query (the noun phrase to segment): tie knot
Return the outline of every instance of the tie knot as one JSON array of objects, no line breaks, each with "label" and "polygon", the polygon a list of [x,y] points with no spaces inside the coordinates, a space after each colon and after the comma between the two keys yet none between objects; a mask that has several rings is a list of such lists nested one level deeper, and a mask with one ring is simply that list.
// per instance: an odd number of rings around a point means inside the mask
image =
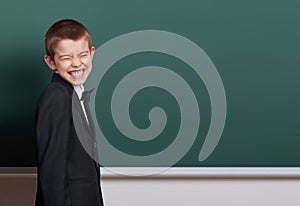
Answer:
[{"label": "tie knot", "polygon": [[92,89],[88,91],[84,91],[82,94],[82,96],[80,100],[81,101],[89,102],[90,100],[90,96],[94,89]]}]

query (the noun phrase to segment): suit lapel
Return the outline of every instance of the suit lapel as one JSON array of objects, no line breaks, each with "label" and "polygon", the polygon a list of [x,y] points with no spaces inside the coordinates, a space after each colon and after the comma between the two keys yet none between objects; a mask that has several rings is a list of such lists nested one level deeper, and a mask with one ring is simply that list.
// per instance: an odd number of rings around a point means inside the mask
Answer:
[{"label": "suit lapel", "polygon": [[[90,135],[90,136],[94,137],[95,135],[95,131],[92,117],[89,115],[88,119],[89,119],[91,126],[87,123],[86,118],[83,111],[80,101],[76,93],[75,91],[74,93],[74,89],[73,85],[63,79],[59,74],[55,73],[54,73],[52,77],[52,82],[58,82],[62,84],[68,91],[72,97],[72,104],[76,106],[75,107],[76,111],[72,111],[80,115],[80,117],[81,121],[84,126],[85,131],[88,131]],[[74,107],[73,108],[74,110]]]},{"label": "suit lapel", "polygon": [[[87,114],[88,118],[89,121],[89,125],[86,119],[86,117],[83,111],[83,109],[79,99],[76,93],[74,91],[73,98],[73,102],[75,105],[77,112],[80,114],[81,120],[82,121],[84,126],[87,131],[89,131],[90,135],[93,136],[94,136],[94,128],[92,116],[91,118],[90,115]],[[85,112],[87,113],[87,111]]]}]

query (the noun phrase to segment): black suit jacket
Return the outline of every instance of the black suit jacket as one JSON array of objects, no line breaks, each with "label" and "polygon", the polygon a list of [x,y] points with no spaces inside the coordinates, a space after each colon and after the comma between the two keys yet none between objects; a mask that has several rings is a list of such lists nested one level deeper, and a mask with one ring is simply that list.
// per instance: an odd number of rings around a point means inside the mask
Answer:
[{"label": "black suit jacket", "polygon": [[[38,102],[36,113],[36,125],[35,125],[37,149],[38,167],[38,184],[36,196],[36,206],[102,206],[103,204],[100,182],[100,177],[99,166],[83,147],[77,135],[74,125],[73,114],[77,116],[75,119],[80,122],[84,129],[88,129],[84,115],[77,95],[73,95],[74,90],[72,85],[66,81],[56,73],[53,73],[52,82],[48,85],[42,94]],[[72,98],[78,106],[77,111],[72,113]],[[91,136],[87,137],[87,142],[92,142]]]}]

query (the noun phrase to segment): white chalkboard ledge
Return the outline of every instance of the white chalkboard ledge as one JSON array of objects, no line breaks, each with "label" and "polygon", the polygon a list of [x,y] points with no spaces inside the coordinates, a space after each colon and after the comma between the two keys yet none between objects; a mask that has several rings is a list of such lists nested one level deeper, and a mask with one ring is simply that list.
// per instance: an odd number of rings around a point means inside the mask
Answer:
[{"label": "white chalkboard ledge", "polygon": [[[240,178],[245,179],[249,178],[260,179],[280,179],[291,178],[300,179],[300,167],[174,167],[170,168],[156,167],[151,167],[147,168],[143,167],[113,167],[105,168],[101,167],[101,177],[104,179],[129,179],[133,178],[166,179],[190,179],[198,178],[209,179],[225,179],[230,178],[228,179]],[[37,167],[0,167],[0,177],[4,178],[15,177],[35,177],[37,172]]]}]

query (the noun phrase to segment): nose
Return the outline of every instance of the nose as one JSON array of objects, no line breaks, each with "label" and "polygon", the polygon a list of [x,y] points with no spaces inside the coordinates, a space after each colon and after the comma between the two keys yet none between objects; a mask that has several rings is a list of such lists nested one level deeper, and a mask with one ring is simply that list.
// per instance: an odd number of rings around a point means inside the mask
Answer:
[{"label": "nose", "polygon": [[72,67],[80,67],[81,66],[81,62],[79,58],[77,57],[73,57],[72,60]]}]

